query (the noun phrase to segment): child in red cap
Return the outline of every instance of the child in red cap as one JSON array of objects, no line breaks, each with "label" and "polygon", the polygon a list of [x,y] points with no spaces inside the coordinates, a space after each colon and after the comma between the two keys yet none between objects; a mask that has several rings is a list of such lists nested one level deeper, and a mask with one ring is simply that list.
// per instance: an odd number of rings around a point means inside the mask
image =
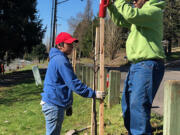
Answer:
[{"label": "child in red cap", "polygon": [[44,85],[43,93],[41,93],[42,97],[41,106],[42,104],[42,110],[44,114],[46,122],[46,135],[59,135],[61,130],[61,126],[64,118],[64,111],[72,106],[73,100],[73,91],[82,96],[88,98],[93,98],[102,99],[102,101],[105,97],[105,93],[100,91],[95,91],[88,87],[80,81],[74,73],[72,66],[68,59],[67,55],[71,54],[71,53],[73,49],[73,43],[77,43],[78,41],[77,39],[72,37],[69,33],[63,32],[61,32],[56,38],[55,44],[55,48],[51,48],[49,55],[50,60],[48,66],[45,78]]}]

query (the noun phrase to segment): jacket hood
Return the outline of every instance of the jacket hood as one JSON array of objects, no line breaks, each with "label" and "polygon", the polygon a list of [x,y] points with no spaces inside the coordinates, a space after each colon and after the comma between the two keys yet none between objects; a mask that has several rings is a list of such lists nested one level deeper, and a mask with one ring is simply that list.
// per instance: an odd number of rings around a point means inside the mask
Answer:
[{"label": "jacket hood", "polygon": [[166,5],[165,2],[165,0],[149,0],[151,6],[152,5],[158,7],[162,9],[164,9]]},{"label": "jacket hood", "polygon": [[51,48],[49,55],[49,57],[51,60],[54,56],[59,55],[64,55],[64,53],[63,53],[59,50],[56,48]]}]

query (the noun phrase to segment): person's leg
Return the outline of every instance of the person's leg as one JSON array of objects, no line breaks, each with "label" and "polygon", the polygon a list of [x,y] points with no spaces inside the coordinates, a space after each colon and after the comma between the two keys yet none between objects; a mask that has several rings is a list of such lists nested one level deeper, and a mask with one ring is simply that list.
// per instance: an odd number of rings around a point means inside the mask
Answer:
[{"label": "person's leg", "polygon": [[64,117],[64,109],[53,105],[50,105],[46,103],[42,105],[42,111],[44,114],[46,122],[46,135],[60,135],[61,128]]},{"label": "person's leg", "polygon": [[129,91],[130,117],[129,115],[130,123],[130,133],[128,134],[137,135],[151,135],[151,126],[150,121],[151,109],[152,103],[159,86],[164,74],[164,68],[163,64],[159,64],[158,62],[152,61],[144,61],[139,63],[131,65],[131,70],[129,78],[129,86],[128,91]]},{"label": "person's leg", "polygon": [[124,121],[124,125],[127,130],[130,131],[130,118],[129,120],[130,116],[129,103],[129,94],[128,90],[129,86],[128,85],[130,73],[130,70],[127,75],[126,79],[124,83],[124,87],[122,95],[122,99],[121,103],[123,116]]}]

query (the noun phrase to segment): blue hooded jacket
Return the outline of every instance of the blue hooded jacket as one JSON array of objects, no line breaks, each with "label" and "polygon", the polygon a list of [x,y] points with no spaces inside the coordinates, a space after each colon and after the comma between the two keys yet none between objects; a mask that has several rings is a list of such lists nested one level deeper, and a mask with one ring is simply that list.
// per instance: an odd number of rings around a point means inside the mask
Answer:
[{"label": "blue hooded jacket", "polygon": [[42,97],[42,101],[43,101],[50,104],[59,106],[65,108],[66,108],[72,105],[73,101],[73,97],[72,92],[73,91],[82,96],[83,97],[87,97],[91,98],[95,97],[95,91],[88,87],[79,80],[74,73],[73,70],[72,66],[67,56],[59,50],[55,48],[52,48],[50,51],[49,57],[50,59],[46,73],[44,84],[43,93],[41,93]]}]

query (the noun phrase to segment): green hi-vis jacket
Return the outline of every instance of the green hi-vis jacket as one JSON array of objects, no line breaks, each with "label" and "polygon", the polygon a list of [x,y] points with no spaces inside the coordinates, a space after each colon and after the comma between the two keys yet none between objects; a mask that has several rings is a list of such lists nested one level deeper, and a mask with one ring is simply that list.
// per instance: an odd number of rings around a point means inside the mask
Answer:
[{"label": "green hi-vis jacket", "polygon": [[163,47],[161,43],[163,36],[163,10],[162,10],[165,6],[165,2],[160,0],[150,0],[145,3],[142,8],[138,9],[139,8],[134,8],[130,5],[124,0],[116,0],[115,3],[108,6],[108,11],[111,18],[116,25],[130,28],[130,33],[127,40],[126,45],[126,52],[128,60],[132,62],[138,62],[143,60],[154,59],[164,59],[165,57]]}]

